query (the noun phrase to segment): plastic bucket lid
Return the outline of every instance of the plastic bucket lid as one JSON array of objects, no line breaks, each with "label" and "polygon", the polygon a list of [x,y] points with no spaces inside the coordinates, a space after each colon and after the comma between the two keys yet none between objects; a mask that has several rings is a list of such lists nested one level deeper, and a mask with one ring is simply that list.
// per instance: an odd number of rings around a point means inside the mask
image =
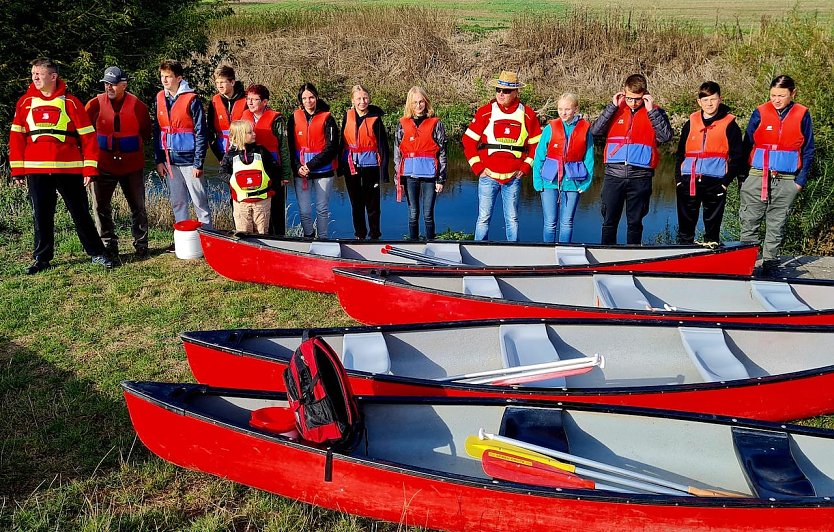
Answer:
[{"label": "plastic bucket lid", "polygon": [[194,231],[200,227],[202,223],[196,220],[184,220],[173,224],[173,229],[180,231]]}]

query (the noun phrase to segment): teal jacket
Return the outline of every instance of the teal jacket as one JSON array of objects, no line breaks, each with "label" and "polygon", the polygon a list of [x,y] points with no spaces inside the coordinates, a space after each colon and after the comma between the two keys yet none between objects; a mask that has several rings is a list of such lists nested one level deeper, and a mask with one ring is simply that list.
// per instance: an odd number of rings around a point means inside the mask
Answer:
[{"label": "teal jacket", "polygon": [[[535,191],[541,191],[545,188],[555,189],[559,188],[557,181],[549,182],[541,177],[541,172],[542,166],[546,157],[547,149],[551,136],[551,128],[549,124],[544,129],[538,144],[532,166],[533,174],[533,183]],[[589,129],[586,141],[587,150],[585,155],[584,162],[589,177],[581,182],[577,182],[572,179],[565,177],[562,181],[561,190],[566,191],[585,192],[591,185],[593,179],[594,163],[594,148],[593,137]],[[573,131],[580,115],[576,115],[570,123],[564,123],[566,137],[569,138]]]}]

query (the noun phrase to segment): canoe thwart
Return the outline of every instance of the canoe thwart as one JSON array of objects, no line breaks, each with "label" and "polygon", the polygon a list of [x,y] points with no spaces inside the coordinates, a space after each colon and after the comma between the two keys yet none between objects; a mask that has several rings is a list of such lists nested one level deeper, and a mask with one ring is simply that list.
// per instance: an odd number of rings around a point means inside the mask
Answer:
[{"label": "canoe thwart", "polygon": [[314,241],[310,243],[309,253],[316,255],[338,258],[341,257],[341,246],[338,242],[318,241]]},{"label": "canoe thwart", "polygon": [[555,249],[556,264],[565,266],[588,265],[589,261],[587,257],[585,247],[571,246],[556,246]]},{"label": "canoe thwart", "polygon": [[463,285],[463,293],[466,295],[473,295],[494,298],[503,298],[503,294],[497,280],[494,276],[464,276],[462,281]]},{"label": "canoe thwart", "polygon": [[647,297],[636,285],[633,276],[627,275],[616,275],[594,274],[593,278],[596,306],[613,309],[626,309],[641,310],[652,309]]},{"label": "canoe thwart", "polygon": [[703,379],[708,382],[719,382],[750,378],[748,371],[727,346],[723,331],[719,329],[715,329],[692,327],[679,327],[679,331],[684,348]]},{"label": "canoe thwart", "polygon": [[384,335],[380,332],[368,332],[366,333],[353,333],[345,334],[343,338],[343,366],[348,369],[380,374],[391,374],[390,357]]},{"label": "canoe thwart", "polygon": [[799,467],[791,451],[790,436],[786,433],[738,427],[732,427],[732,433],[735,450],[749,485],[757,497],[765,499],[771,498],[780,499],[795,497],[815,497],[816,493],[812,484]]},{"label": "canoe thwart", "polygon": [[752,280],[750,283],[752,296],[763,305],[766,310],[778,312],[806,311],[813,310],[798,298],[789,284],[784,282]]}]

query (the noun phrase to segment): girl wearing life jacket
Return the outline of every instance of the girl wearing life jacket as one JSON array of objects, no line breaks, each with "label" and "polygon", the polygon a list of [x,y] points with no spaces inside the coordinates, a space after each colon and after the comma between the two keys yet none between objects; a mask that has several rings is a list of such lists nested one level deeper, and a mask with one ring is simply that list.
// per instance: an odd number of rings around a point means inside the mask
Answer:
[{"label": "girl wearing life jacket", "polygon": [[677,240],[679,244],[693,244],[699,211],[703,205],[704,242],[717,244],[720,240],[720,228],[725,208],[728,187],[744,165],[744,156],[741,131],[728,107],[722,103],[720,87],[715,81],[707,81],[700,85],[697,95],[698,109],[683,126],[677,152],[675,169],[678,224]]},{"label": "girl wearing life jacket", "polygon": [[374,240],[381,238],[380,219],[380,183],[389,181],[388,170],[389,153],[387,135],[382,119],[384,112],[378,107],[370,104],[370,96],[368,91],[363,85],[355,85],[352,89],[352,107],[346,112],[342,122],[342,151],[339,170],[344,175],[351,204],[355,238],[363,239],[367,236]]},{"label": "girl wearing life jacket", "polygon": [[276,194],[270,182],[280,175],[280,171],[271,154],[266,148],[257,144],[256,131],[249,121],[240,120],[232,122],[229,132],[230,147],[221,161],[221,168],[224,174],[231,176],[229,181],[233,206],[233,213],[236,231],[259,234],[266,234],[269,226],[271,207],[271,202],[267,200]]},{"label": "girl wearing life jacket", "polygon": [[[338,159],[340,133],[335,120],[331,115],[329,105],[319,97],[316,87],[311,83],[305,83],[299,89],[297,98],[299,107],[288,119],[288,146],[296,196],[298,201],[299,215],[304,237],[311,238],[327,239],[329,235],[330,210],[329,205]],[[312,213],[312,197],[315,193],[316,215],[314,228]]]},{"label": "girl wearing life jacket", "polygon": [[763,268],[766,272],[776,265],[790,208],[797,195],[807,183],[814,156],[814,142],[812,121],[808,108],[795,102],[796,90],[795,82],[790,76],[780,75],[772,80],[770,87],[770,101],[759,106],[751,115],[744,137],[744,146],[750,168],[747,178],[742,181],[740,192],[740,237],[742,241],[760,243],[759,230],[762,220],[766,226],[762,250]]},{"label": "girl wearing life jacket", "polygon": [[446,133],[443,124],[436,116],[428,96],[423,88],[415,86],[410,89],[407,95],[403,116],[398,123],[394,141],[394,162],[397,178],[397,200],[401,201],[402,191],[404,187],[409,209],[409,238],[416,241],[419,237],[419,225],[418,216],[421,210],[426,231],[426,240],[435,239],[434,208],[437,193],[441,193],[446,177],[447,158],[446,153]]},{"label": "girl wearing life jacket", "polygon": [[594,168],[594,146],[589,122],[578,114],[578,97],[572,93],[565,93],[560,98],[557,106],[559,118],[550,121],[544,129],[536,151],[533,163],[533,188],[541,193],[542,208],[544,218],[543,241],[552,243],[557,241],[556,234],[557,218],[559,223],[558,242],[570,242],[572,238],[573,223],[580,195],[590,187],[592,181]]}]

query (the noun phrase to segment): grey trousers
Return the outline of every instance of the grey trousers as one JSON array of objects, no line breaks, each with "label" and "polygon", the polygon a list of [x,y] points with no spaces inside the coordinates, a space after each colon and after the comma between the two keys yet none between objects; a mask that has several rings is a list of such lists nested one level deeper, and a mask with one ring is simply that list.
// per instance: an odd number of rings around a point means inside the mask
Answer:
[{"label": "grey trousers", "polygon": [[207,227],[211,227],[211,214],[206,190],[204,177],[194,178],[194,168],[190,166],[177,166],[171,165],[171,177],[168,177],[169,197],[176,223],[177,222],[189,219],[189,197],[193,204],[198,221]]},{"label": "grey trousers", "polygon": [[765,230],[764,243],[762,247],[762,257],[765,261],[777,259],[784,236],[784,232],[791,206],[799,191],[792,178],[785,178],[771,177],[769,181],[769,193],[767,201],[761,201],[762,177],[762,172],[751,168],[749,176],[742,184],[740,191],[740,208],[739,215],[741,231],[740,236],[741,241],[761,243],[759,232],[762,221],[765,221]]}]

